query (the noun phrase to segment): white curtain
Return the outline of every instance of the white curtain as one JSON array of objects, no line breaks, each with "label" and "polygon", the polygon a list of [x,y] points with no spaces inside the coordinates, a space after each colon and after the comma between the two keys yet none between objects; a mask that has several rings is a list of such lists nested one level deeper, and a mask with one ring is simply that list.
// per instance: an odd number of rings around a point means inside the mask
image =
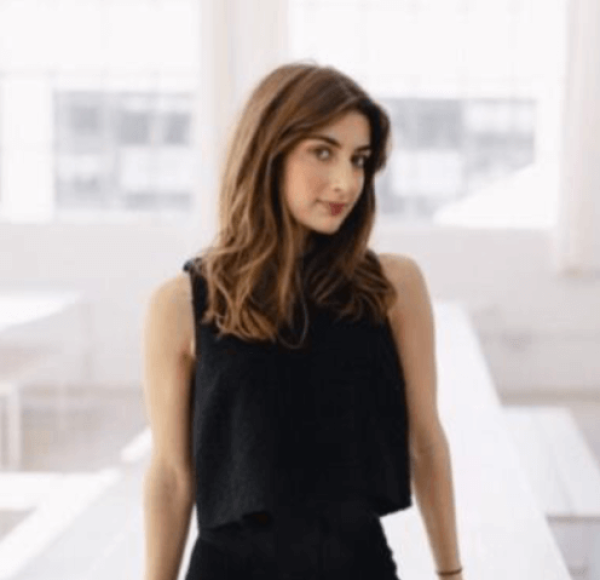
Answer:
[{"label": "white curtain", "polygon": [[571,0],[568,4],[568,21],[566,70],[563,117],[562,152],[560,156],[560,194],[555,245],[556,266],[560,272],[578,274],[600,273],[600,3],[596,0]]},{"label": "white curtain", "polygon": [[217,221],[217,204],[218,170],[223,160],[225,141],[231,129],[232,122],[247,98],[253,86],[272,69],[288,60],[287,29],[287,0],[201,0],[201,83],[198,92],[195,135],[200,148],[202,161],[198,169],[198,191],[195,198],[200,206],[197,213],[200,224],[194,234],[200,232],[203,242],[212,239]]}]

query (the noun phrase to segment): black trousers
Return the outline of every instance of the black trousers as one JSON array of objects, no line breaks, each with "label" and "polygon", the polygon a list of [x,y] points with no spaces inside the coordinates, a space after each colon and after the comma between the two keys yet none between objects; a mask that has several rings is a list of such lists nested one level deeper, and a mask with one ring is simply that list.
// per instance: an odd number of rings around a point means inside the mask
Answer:
[{"label": "black trousers", "polygon": [[395,562],[378,515],[362,499],[352,499],[324,505],[315,510],[300,511],[284,517],[250,517],[215,528],[201,530],[192,555],[185,580],[353,580],[400,580]]}]

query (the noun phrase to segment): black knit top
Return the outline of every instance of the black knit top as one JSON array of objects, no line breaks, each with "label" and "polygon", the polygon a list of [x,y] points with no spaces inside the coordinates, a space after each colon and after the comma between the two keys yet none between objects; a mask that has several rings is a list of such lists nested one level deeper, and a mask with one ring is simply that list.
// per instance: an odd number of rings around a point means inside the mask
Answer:
[{"label": "black knit top", "polygon": [[[204,279],[192,266],[191,258],[182,267],[190,273],[193,291],[197,361],[192,387],[193,409],[192,445],[196,478],[196,507],[198,528],[213,527],[241,518],[244,514],[265,510],[275,514],[280,510],[358,495],[369,500],[375,512],[381,516],[412,506],[408,452],[408,424],[403,373],[389,322],[378,324],[364,320],[336,319],[336,314],[307,300],[308,332],[301,348],[295,349],[267,341],[246,342],[232,335],[218,337],[216,325],[201,323],[207,292]],[[303,320],[298,337],[305,330]]]}]

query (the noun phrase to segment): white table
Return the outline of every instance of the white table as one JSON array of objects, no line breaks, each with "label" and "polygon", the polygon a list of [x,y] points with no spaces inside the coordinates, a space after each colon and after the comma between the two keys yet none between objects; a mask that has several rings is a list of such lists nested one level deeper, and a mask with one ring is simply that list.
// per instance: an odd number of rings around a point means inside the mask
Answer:
[{"label": "white table", "polygon": [[[503,421],[503,412],[477,338],[466,313],[459,304],[435,302],[434,306],[438,379],[438,399],[441,417],[450,445],[454,475],[458,533],[465,580],[571,580],[544,515],[533,497],[527,474],[522,470],[516,449]],[[67,558],[69,554],[90,554],[89,558],[73,560],[72,566],[78,578],[123,580],[143,577],[143,509],[138,499],[142,473],[135,474],[124,471],[125,475],[100,507],[79,521],[79,525],[40,556],[28,579],[45,580],[49,569],[56,566],[57,550]],[[398,565],[398,576],[404,580],[435,580],[434,562],[416,502],[410,509],[381,519]],[[182,580],[198,530],[195,515],[192,519],[178,579]],[[131,499],[131,501],[114,501],[114,497]]]},{"label": "white table", "polygon": [[[514,442],[507,429],[501,405],[477,337],[465,309],[459,303],[435,302],[434,307],[438,380],[438,406],[449,443],[453,470],[458,534],[465,580],[570,580],[569,573],[544,514],[533,496],[527,473],[522,469]],[[404,580],[435,578],[432,553],[429,548],[425,529],[415,500],[414,506],[404,512],[390,515],[382,520],[393,551],[397,556],[400,577]]]},{"label": "white table", "polygon": [[[6,397],[7,405],[6,419],[8,446],[8,466],[16,470],[21,464],[21,409],[20,386],[51,358],[60,355],[64,346],[57,340],[50,345],[38,344],[34,337],[24,345],[12,343],[11,336],[15,332],[35,335],[35,324],[44,321],[60,323],[59,319],[69,309],[82,303],[81,295],[74,292],[28,292],[0,293],[0,338],[2,343],[0,347],[0,396]],[[0,466],[3,461],[3,429],[0,429]],[[61,380],[59,393],[60,401],[64,402],[65,382]]]}]

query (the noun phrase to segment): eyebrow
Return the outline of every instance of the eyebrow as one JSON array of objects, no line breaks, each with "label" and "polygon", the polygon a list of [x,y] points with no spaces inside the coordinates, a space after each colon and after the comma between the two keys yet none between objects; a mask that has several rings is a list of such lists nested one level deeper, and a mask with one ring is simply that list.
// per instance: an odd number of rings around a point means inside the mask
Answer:
[{"label": "eyebrow", "polygon": [[[326,135],[315,134],[310,136],[307,138],[314,139],[319,139],[327,142],[334,146],[340,148],[341,144],[335,139],[331,137]],[[367,144],[358,147],[354,150],[357,151],[368,150],[372,150],[371,144]]]}]

